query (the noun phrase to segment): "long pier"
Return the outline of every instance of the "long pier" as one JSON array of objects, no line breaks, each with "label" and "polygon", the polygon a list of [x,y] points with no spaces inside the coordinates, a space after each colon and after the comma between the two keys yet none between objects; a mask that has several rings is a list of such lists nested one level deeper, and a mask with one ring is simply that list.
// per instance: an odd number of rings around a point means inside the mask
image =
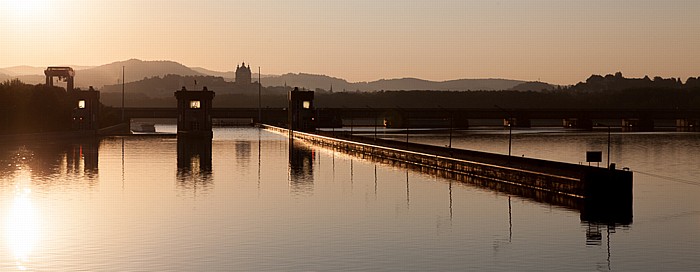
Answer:
[{"label": "long pier", "polygon": [[295,131],[291,132],[284,128],[261,124],[263,128],[289,136],[291,140],[299,140],[323,147],[369,159],[394,165],[398,164],[445,177],[477,184],[477,185],[558,205],[581,210],[582,220],[620,224],[630,224],[632,220],[632,187],[633,173],[628,171],[595,167],[536,159],[516,157],[497,154],[402,142],[354,136],[345,136],[337,137]]},{"label": "long pier", "polygon": [[[382,121],[387,121],[388,126],[399,127],[419,127],[427,124],[465,128],[469,126],[469,120],[483,119],[502,120],[504,125],[510,125],[518,127],[529,127],[532,120],[560,120],[563,127],[590,129],[599,121],[605,123],[611,120],[620,120],[606,125],[631,131],[644,130],[650,131],[654,129],[654,123],[662,121],[673,123],[678,128],[684,131],[697,131],[700,126],[700,110],[668,109],[510,109],[488,108],[366,108],[318,108],[314,110],[317,123],[317,127],[338,127],[343,125],[342,120],[346,120],[345,125],[349,124],[348,120],[357,119],[379,119],[379,125],[384,125]],[[287,118],[287,108],[262,108],[259,113],[258,108],[212,108],[211,113],[212,118],[248,118],[260,123],[275,124],[286,124]],[[177,118],[177,110],[173,108],[125,108],[125,118]],[[263,120],[257,120],[260,114]]]}]

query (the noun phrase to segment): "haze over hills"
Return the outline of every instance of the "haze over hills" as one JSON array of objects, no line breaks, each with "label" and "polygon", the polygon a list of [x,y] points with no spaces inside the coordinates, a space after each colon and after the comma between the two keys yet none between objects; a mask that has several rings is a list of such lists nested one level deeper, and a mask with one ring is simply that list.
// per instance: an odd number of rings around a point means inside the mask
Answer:
[{"label": "haze over hills", "polygon": [[[46,67],[22,66],[14,66],[0,69],[0,72],[9,76],[18,76],[39,75],[43,75]],[[87,69],[94,68],[94,66],[69,66],[77,71]]]},{"label": "haze over hills", "polygon": [[126,61],[116,62],[110,64],[98,66],[94,68],[83,70],[76,73],[75,84],[80,87],[93,86],[100,88],[105,85],[112,84],[116,84],[121,82],[122,72],[122,67],[125,67],[125,74],[126,82],[132,82],[141,80],[145,78],[157,76],[164,76],[169,74],[173,74],[185,76],[199,76],[204,75],[179,63],[170,61],[143,61],[135,59],[131,59]]},{"label": "haze over hills", "polygon": [[204,75],[219,77],[222,77],[224,80],[229,81],[235,81],[235,71],[228,71],[224,72],[214,71],[199,67],[191,67],[191,69],[195,71]]},{"label": "haze over hills", "polygon": [[[262,86],[294,86],[313,90],[318,89],[341,91],[419,90],[452,90],[456,91],[479,90],[507,90],[527,82],[518,80],[500,79],[462,79],[443,81],[432,81],[414,78],[384,79],[368,82],[349,82],[343,79],[324,75],[318,75],[302,73],[290,73],[282,75],[263,75]],[[73,67],[76,71],[75,86],[85,89],[90,85],[100,89],[106,86],[120,84],[122,75],[122,67],[125,67],[126,83],[135,82],[155,77],[165,78],[166,75],[193,76],[207,76],[220,77],[227,82],[235,82],[235,71],[220,72],[198,67],[191,68],[173,61],[146,61],[131,59],[126,61],[122,61],[94,67]],[[17,78],[26,83],[33,84],[39,84],[45,81],[43,71],[46,67],[19,66],[0,69],[0,80],[6,80],[12,78]],[[548,86],[554,86],[544,83],[533,90],[538,91]],[[137,84],[130,86],[146,93],[145,87],[140,89]],[[178,85],[182,79],[170,77],[177,82],[169,82]],[[257,82],[257,73],[252,73],[253,82]],[[153,85],[152,81],[145,85]]]},{"label": "haze over hills", "polygon": [[[134,59],[117,62],[93,67],[87,66],[69,66],[76,70],[75,87],[85,88],[92,86],[99,88],[105,85],[121,83],[122,67],[125,67],[126,82],[132,82],[141,80],[145,78],[157,76],[164,76],[170,74],[174,74],[186,76],[201,76],[205,75],[176,62],[168,61],[145,61]],[[17,78],[26,83],[33,84],[45,83],[44,71],[47,67],[18,66],[0,69],[0,73],[5,74],[11,78]]]},{"label": "haze over hills", "polygon": [[[45,82],[44,71],[47,67],[21,66],[12,66],[14,67],[0,68],[0,81],[10,80],[15,78],[29,84],[40,84]],[[71,66],[74,70],[79,71],[87,69],[94,68],[93,66]]]}]

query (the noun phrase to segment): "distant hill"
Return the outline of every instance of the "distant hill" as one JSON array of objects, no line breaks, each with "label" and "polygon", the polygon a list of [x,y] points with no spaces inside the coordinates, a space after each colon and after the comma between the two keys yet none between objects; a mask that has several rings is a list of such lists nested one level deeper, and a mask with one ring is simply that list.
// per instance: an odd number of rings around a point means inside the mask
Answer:
[{"label": "distant hill", "polygon": [[45,80],[43,76],[43,69],[41,69],[41,77],[39,80],[39,75],[25,75],[24,72],[34,72],[38,71],[39,67],[21,66],[13,67],[4,68],[0,69],[0,81],[4,81],[14,79],[19,79],[23,82],[29,84],[36,84],[43,83]]},{"label": "distant hill", "polygon": [[[174,92],[181,89],[183,86],[190,90],[200,90],[205,86],[210,90],[215,91],[217,95],[234,94],[257,94],[258,89],[257,84],[241,85],[225,80],[221,77],[207,76],[193,76],[168,75],[161,77],[152,77],[133,82],[126,83],[124,87],[126,93],[134,94],[139,93],[151,98],[172,98]],[[118,93],[123,89],[121,84],[105,85],[100,91],[104,93]],[[272,92],[283,93],[273,88],[264,88],[261,94],[269,94]]]},{"label": "distant hill", "polygon": [[1,72],[7,75],[12,76],[34,75],[39,75],[43,74],[44,70],[47,68],[45,67],[21,66],[15,66],[13,67],[9,67],[1,69],[0,73]]},{"label": "distant hill", "polygon": [[[22,66],[14,66],[0,69],[0,80],[14,79],[18,79],[25,83],[30,84],[41,84],[45,82],[44,70],[48,67]],[[68,66],[73,68],[76,71],[81,71],[86,69],[95,68],[92,66]]]},{"label": "distant hill", "polygon": [[126,82],[133,82],[148,78],[157,76],[161,77],[170,74],[175,74],[185,76],[201,76],[204,75],[176,62],[168,61],[143,61],[135,59],[125,61],[112,63],[95,67],[90,69],[76,71],[75,85],[79,87],[94,86],[98,88],[105,85],[117,84],[122,76],[122,67],[125,67],[125,74]]},{"label": "distant hill", "polygon": [[506,90],[521,83],[524,81],[500,79],[463,79],[444,81],[431,81],[413,78],[405,78],[401,79],[380,80],[366,83],[368,90],[450,90],[457,91],[480,90]]},{"label": "distant hill", "polygon": [[534,81],[532,82],[527,82],[519,84],[509,89],[509,90],[522,91],[542,91],[553,90],[557,88],[558,87],[544,82]]},{"label": "distant hill", "polygon": [[452,90],[456,91],[479,90],[506,90],[525,82],[523,81],[502,79],[463,79],[444,81],[431,81],[413,78],[391,79],[383,79],[378,81],[350,83],[343,79],[323,75],[303,74],[305,73],[293,74],[289,73],[281,76],[265,78],[262,81],[263,86],[282,86],[286,83],[287,86],[294,86],[301,87],[313,90],[317,88],[328,90],[332,87],[334,92],[343,91],[354,91],[358,90],[363,91],[398,90]]},{"label": "distant hill", "polygon": [[[416,90],[450,90],[454,91],[481,90],[509,90],[525,81],[502,79],[461,79],[445,81],[431,81],[414,78],[384,79],[368,82],[349,82],[343,79],[329,76],[300,73],[289,73],[282,75],[264,75],[262,79],[263,86],[293,86],[312,90],[319,89],[328,90],[332,89],[336,92],[345,91]],[[131,59],[126,61],[116,62],[104,65],[92,67],[86,66],[72,66],[76,71],[75,86],[84,89],[90,86],[100,89],[104,86],[114,85],[120,82],[122,75],[122,67],[125,67],[126,79],[127,83],[158,77],[162,78],[167,75],[192,76],[210,76],[222,78],[226,82],[235,82],[235,71],[219,72],[197,67],[191,68],[173,61],[146,61]],[[18,66],[0,69],[1,79],[18,78],[27,84],[39,84],[45,81],[43,73],[45,67]],[[180,79],[170,77],[162,83],[169,89],[179,84]],[[134,88],[153,90],[155,86],[143,87],[134,86]],[[257,73],[253,73],[253,81],[257,82]],[[152,81],[145,85],[153,83]]]},{"label": "distant hill", "polygon": [[[143,61],[135,59],[124,61],[93,67],[87,66],[69,66],[76,70],[75,87],[85,88],[92,86],[99,88],[105,85],[115,84],[122,79],[122,67],[125,67],[126,82],[132,82],[155,76],[164,76],[170,74],[177,74],[185,76],[204,75],[178,63],[170,61]],[[45,77],[43,72],[47,67],[16,66],[18,67],[3,68],[0,72],[8,75],[13,78],[17,78],[26,83],[33,84],[45,83]]]},{"label": "distant hill", "polygon": [[[235,71],[230,71],[224,72],[214,71],[199,67],[191,67],[191,69],[204,75],[219,77],[221,77],[228,81],[234,82],[235,80]],[[257,73],[253,71],[252,76],[251,74],[252,80],[253,82],[257,82],[258,77],[258,73]],[[278,75],[267,75],[263,74],[260,78],[278,77]]]},{"label": "distant hill", "polygon": [[231,71],[223,72],[214,71],[199,67],[192,67],[191,69],[201,74],[210,76],[221,77],[228,81],[235,81],[235,71]]},{"label": "distant hill", "polygon": [[44,77],[43,72],[42,70],[42,75],[29,75],[13,76],[9,76],[10,78],[15,79],[15,78],[20,80],[25,83],[30,84],[41,84],[45,83],[45,75]]},{"label": "distant hill", "polygon": [[350,83],[343,79],[331,77],[323,75],[303,74],[305,73],[295,74],[290,73],[279,76],[273,76],[262,79],[262,85],[265,86],[285,86],[284,85],[310,89],[313,90],[317,88],[329,90],[332,85],[334,91],[341,91],[344,89],[349,90],[353,90]]}]

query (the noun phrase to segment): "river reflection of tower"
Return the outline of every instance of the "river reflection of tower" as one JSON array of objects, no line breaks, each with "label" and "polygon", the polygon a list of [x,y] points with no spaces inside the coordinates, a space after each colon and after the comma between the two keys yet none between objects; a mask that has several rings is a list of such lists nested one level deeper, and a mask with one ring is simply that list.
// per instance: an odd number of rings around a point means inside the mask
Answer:
[{"label": "river reflection of tower", "polygon": [[83,172],[89,177],[93,177],[98,174],[99,152],[98,154],[99,140],[93,140],[77,143],[72,143],[67,151],[66,160],[67,173],[79,174]]},{"label": "river reflection of tower", "polygon": [[208,190],[212,183],[212,143],[211,139],[205,138],[198,138],[178,137],[177,142],[177,173],[178,187],[190,190]]},{"label": "river reflection of tower", "polygon": [[236,162],[237,168],[244,169],[248,169],[251,157],[251,149],[252,145],[251,141],[237,141],[234,143],[235,149]]},{"label": "river reflection of tower", "polygon": [[0,175],[6,176],[11,175],[20,170],[24,170],[31,171],[31,176],[44,178],[43,177],[59,175],[63,176],[62,181],[70,182],[79,180],[83,177],[87,177],[87,181],[91,183],[95,181],[95,177],[98,173],[98,151],[100,142],[96,139],[88,139],[77,141],[68,141],[42,142],[31,144],[27,144],[12,142],[8,142],[0,144]]},{"label": "river reflection of tower", "polygon": [[307,146],[293,140],[289,140],[289,161],[290,187],[291,191],[298,194],[302,194],[311,193],[313,189],[313,165],[315,158],[315,152]]}]

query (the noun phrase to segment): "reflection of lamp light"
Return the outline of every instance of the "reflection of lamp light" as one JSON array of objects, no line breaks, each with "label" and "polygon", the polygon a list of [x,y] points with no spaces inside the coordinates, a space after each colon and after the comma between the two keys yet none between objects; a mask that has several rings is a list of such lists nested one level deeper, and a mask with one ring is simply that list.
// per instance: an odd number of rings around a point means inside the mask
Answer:
[{"label": "reflection of lamp light", "polygon": [[[36,210],[29,196],[30,191],[26,190],[16,195],[10,211],[7,217],[6,226],[6,240],[10,248],[18,262],[26,261],[29,254],[37,244],[39,233],[39,222]],[[18,263],[20,269],[25,268]]]},{"label": "reflection of lamp light", "polygon": [[190,103],[190,108],[195,109],[199,109],[201,106],[201,104],[199,100],[191,100]]},{"label": "reflection of lamp light", "polygon": [[85,108],[85,100],[79,100],[78,103],[78,108],[83,109]]}]

